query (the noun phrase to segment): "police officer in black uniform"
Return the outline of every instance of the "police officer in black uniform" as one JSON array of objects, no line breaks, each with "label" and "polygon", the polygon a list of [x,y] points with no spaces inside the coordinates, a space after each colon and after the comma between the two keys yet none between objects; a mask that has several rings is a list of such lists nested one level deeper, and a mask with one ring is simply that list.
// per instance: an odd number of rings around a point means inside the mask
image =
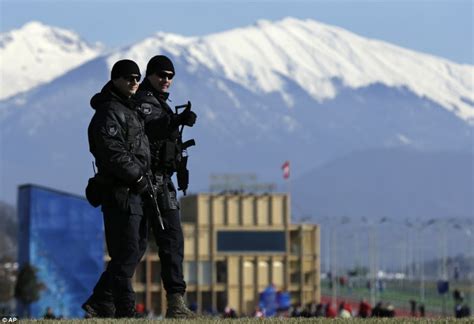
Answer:
[{"label": "police officer in black uniform", "polygon": [[149,143],[144,130],[144,120],[132,98],[138,88],[140,77],[139,65],[130,60],[120,60],[114,64],[111,73],[111,80],[91,100],[91,105],[95,112],[88,129],[90,151],[93,155],[98,169],[97,175],[90,180],[86,192],[87,199],[95,205],[102,204],[107,248],[111,259],[95,287],[92,295],[82,306],[88,317],[135,317],[135,297],[131,282],[135,269],[146,250],[147,240],[147,219],[144,215],[142,196],[147,188],[146,175],[150,167],[150,158]]},{"label": "police officer in black uniform", "polygon": [[146,133],[150,141],[151,165],[154,183],[157,189],[158,204],[163,217],[164,229],[162,229],[156,217],[151,217],[151,224],[158,248],[161,265],[161,276],[167,295],[167,306],[166,318],[191,318],[196,315],[185,305],[183,297],[186,290],[186,286],[183,276],[183,246],[184,242],[176,190],[171,178],[176,169],[182,154],[178,139],[180,125],[193,126],[196,120],[196,114],[190,110],[186,110],[180,114],[175,114],[167,103],[169,86],[170,88],[175,72],[173,64],[169,58],[165,56],[159,55],[152,58],[147,64],[146,77],[141,84],[136,96],[137,100],[140,104],[140,109],[145,116],[145,123]]}]

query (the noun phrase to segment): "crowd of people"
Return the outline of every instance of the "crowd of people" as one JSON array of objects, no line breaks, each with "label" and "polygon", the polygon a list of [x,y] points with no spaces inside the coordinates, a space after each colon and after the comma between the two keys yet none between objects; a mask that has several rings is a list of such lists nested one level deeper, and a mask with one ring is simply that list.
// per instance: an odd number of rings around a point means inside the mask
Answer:
[{"label": "crowd of people", "polygon": [[[395,310],[392,304],[380,302],[373,307],[365,300],[361,300],[357,309],[353,309],[352,305],[344,301],[340,302],[337,308],[331,302],[325,303],[309,303],[304,306],[300,304],[293,305],[288,309],[278,311],[276,316],[281,317],[302,317],[306,318],[317,317],[335,318],[337,317],[344,318],[361,317],[359,318],[378,317],[395,317]],[[253,314],[254,317],[265,317],[265,311],[257,307]]]}]

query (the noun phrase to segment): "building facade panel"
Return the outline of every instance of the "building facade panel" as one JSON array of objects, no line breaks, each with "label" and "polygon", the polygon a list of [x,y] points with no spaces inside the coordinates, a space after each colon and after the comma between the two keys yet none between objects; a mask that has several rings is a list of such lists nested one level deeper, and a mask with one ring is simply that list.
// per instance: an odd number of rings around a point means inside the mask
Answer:
[{"label": "building facade panel", "polygon": [[241,209],[242,209],[241,213],[242,221],[239,225],[245,225],[250,226],[255,224],[255,210],[254,206],[255,198],[252,196],[244,196],[240,198],[241,202]]},{"label": "building facade panel", "polygon": [[283,225],[284,223],[285,208],[284,201],[284,197],[278,196],[272,196],[270,200],[270,207],[271,209],[270,213],[272,217],[272,225]]},{"label": "building facade panel", "polygon": [[264,195],[265,196],[259,196],[255,199],[256,209],[256,221],[257,225],[261,226],[270,225],[270,219],[269,208],[269,204],[270,200],[268,196]]},{"label": "building facade panel", "polygon": [[226,203],[226,220],[225,225],[239,225],[241,222],[241,201],[239,197],[235,196],[231,197],[225,198],[224,199]]},{"label": "building facade panel", "polygon": [[216,225],[221,225],[225,224],[226,221],[227,207],[226,201],[223,196],[217,196],[212,198],[210,201],[212,205],[212,209],[211,213],[213,220],[213,224]]}]

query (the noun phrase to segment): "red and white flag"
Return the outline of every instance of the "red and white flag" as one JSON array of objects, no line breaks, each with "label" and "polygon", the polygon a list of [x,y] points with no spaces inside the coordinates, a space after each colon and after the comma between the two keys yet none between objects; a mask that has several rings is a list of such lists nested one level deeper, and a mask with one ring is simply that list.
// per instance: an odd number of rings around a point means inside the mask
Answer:
[{"label": "red and white flag", "polygon": [[283,177],[284,179],[288,179],[290,175],[290,163],[289,161],[285,161],[281,168],[282,168],[283,172]]}]

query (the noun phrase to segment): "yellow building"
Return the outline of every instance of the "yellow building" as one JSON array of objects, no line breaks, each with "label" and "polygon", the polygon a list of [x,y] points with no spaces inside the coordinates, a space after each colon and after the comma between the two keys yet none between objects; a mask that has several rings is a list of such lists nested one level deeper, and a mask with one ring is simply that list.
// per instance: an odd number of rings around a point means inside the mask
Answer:
[{"label": "yellow building", "polygon": [[[303,304],[320,300],[320,276],[319,227],[315,225],[301,225],[291,224],[290,199],[287,194],[271,194],[258,195],[248,194],[199,194],[187,196],[181,199],[181,208],[185,245],[184,275],[187,286],[186,298],[189,305],[196,304],[199,312],[210,310],[222,311],[228,305],[235,309],[241,315],[250,315],[258,304],[259,293],[272,283],[277,290],[290,291],[292,302]],[[138,268],[134,280],[134,287],[137,293],[137,303],[142,303],[156,314],[162,314],[166,308],[166,294],[161,285],[159,256],[153,243]]]}]

